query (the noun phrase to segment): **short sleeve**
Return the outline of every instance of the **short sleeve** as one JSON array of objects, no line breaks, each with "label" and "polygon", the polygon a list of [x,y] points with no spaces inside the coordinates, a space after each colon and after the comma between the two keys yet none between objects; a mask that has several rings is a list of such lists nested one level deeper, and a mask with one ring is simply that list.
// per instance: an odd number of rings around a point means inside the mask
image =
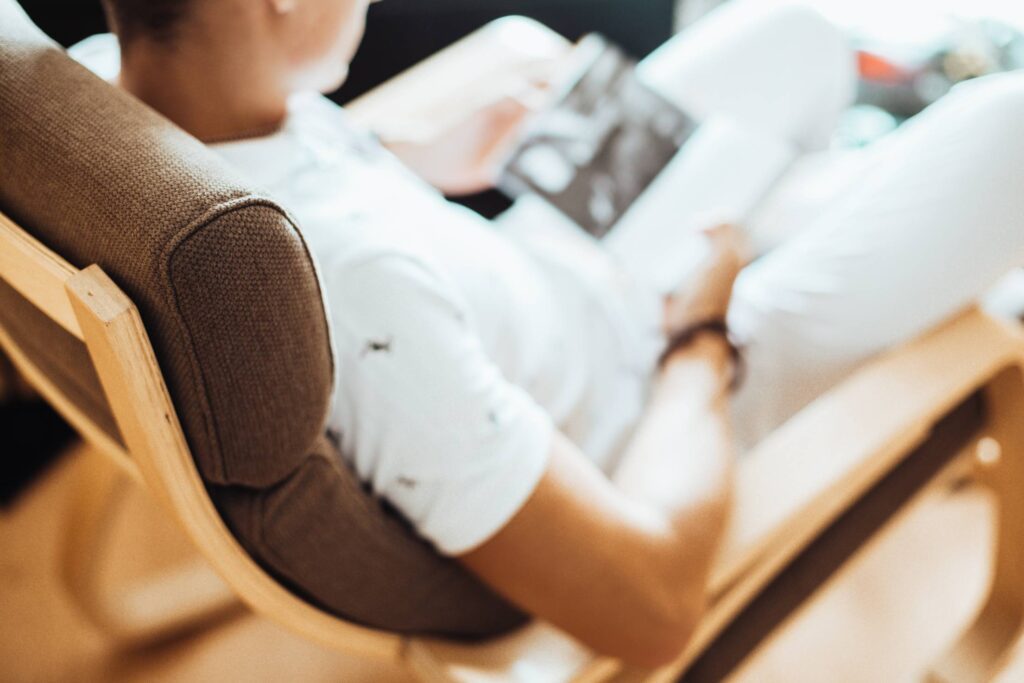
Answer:
[{"label": "short sleeve", "polygon": [[454,556],[475,548],[501,529],[526,502],[544,472],[554,429],[551,418],[523,389],[506,379],[484,350],[467,307],[455,286],[427,263],[414,256],[389,253],[326,269],[325,280],[338,360],[337,386],[331,423],[341,436],[342,449],[364,481],[397,508],[441,553]]}]

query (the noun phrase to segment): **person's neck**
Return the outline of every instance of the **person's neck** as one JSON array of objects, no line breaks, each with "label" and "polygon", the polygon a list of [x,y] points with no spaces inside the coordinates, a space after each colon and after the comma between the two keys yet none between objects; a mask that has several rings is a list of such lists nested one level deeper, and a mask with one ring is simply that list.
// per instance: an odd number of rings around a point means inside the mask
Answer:
[{"label": "person's neck", "polygon": [[279,79],[260,58],[251,59],[245,50],[233,51],[213,46],[200,48],[186,45],[170,47],[146,45],[126,46],[122,51],[121,86],[192,135],[205,142],[213,142],[266,135],[280,127],[286,115],[288,92],[277,85]]}]

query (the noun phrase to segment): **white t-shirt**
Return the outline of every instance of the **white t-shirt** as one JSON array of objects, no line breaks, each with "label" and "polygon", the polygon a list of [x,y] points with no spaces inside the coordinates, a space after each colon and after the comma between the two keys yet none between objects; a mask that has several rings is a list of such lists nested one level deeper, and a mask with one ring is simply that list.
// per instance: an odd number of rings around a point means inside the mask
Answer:
[{"label": "white t-shirt", "polygon": [[574,440],[600,467],[611,468],[642,412],[657,348],[657,320],[651,316],[644,325],[642,295],[594,245],[554,229],[536,234],[529,225],[505,230],[444,199],[369,138],[351,129],[341,109],[321,96],[293,97],[285,128],[271,137],[216,145],[215,150],[292,210],[321,271],[337,360],[336,388],[329,427],[339,433],[343,451],[362,479],[399,509],[442,553],[459,554],[479,545],[503,526],[525,503],[543,472],[556,426]]},{"label": "white t-shirt", "polygon": [[[643,410],[661,341],[659,329],[660,298],[629,279],[590,238],[524,206],[496,224],[450,202],[410,172],[367,135],[353,129],[341,108],[316,94],[293,97],[284,127],[272,136],[214,145],[213,149],[292,212],[320,270],[336,359],[335,390],[328,428],[339,435],[342,452],[361,478],[405,515],[443,554],[461,554],[479,545],[503,527],[528,499],[544,471],[554,429],[560,429],[606,472],[612,470]],[[87,63],[109,60],[110,41],[77,56]]]}]

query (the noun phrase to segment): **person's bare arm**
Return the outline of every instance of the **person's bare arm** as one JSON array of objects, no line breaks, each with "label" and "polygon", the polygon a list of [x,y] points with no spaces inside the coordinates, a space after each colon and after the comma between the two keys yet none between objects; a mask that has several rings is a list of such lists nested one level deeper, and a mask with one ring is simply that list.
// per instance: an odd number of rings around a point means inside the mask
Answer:
[{"label": "person's bare arm", "polygon": [[435,187],[450,196],[462,196],[494,188],[501,163],[511,151],[522,125],[530,110],[524,100],[510,95],[504,95],[487,102],[466,116],[424,138],[382,138],[382,143],[411,170]]},{"label": "person's bare arm", "polygon": [[[726,342],[709,333],[674,355],[665,367],[646,413],[618,471],[610,481],[569,441],[560,435],[552,447],[548,467],[536,490],[518,514],[497,534],[477,548],[461,556],[460,560],[492,587],[525,610],[555,624],[595,650],[641,665],[654,666],[674,658],[684,648],[704,611],[706,582],[728,517],[732,455],[732,445],[727,412],[726,389],[731,370]],[[668,307],[667,325],[724,313],[739,259],[722,255],[723,245],[719,236],[719,255],[693,295]]]}]

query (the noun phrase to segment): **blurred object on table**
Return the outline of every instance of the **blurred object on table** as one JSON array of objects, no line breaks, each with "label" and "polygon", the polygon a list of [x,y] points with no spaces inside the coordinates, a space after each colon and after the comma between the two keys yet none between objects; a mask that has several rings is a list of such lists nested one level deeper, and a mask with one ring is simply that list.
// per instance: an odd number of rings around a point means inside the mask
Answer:
[{"label": "blurred object on table", "polygon": [[936,101],[958,83],[985,75],[1024,68],[1024,34],[1009,25],[989,18],[975,21],[957,20],[946,34],[922,43],[875,40],[866,35],[858,39],[858,65],[861,77],[859,103],[877,106],[899,117],[911,117]]},{"label": "blurred object on table", "polygon": [[842,148],[857,148],[864,147],[894,131],[900,124],[900,120],[892,114],[877,106],[868,104],[857,104],[845,111],[839,121],[833,141],[834,146]]}]

